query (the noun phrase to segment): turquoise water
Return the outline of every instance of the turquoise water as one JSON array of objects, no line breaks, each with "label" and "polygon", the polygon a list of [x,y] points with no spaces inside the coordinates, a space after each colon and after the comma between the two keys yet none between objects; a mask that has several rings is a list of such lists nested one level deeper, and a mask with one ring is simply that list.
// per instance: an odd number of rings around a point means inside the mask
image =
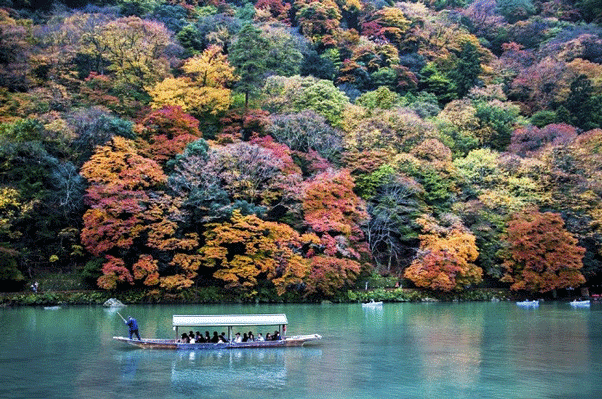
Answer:
[{"label": "turquoise water", "polygon": [[324,337],[320,344],[303,348],[218,351],[156,351],[132,349],[112,340],[113,335],[126,335],[127,329],[117,314],[98,307],[69,307],[53,310],[38,308],[0,309],[0,391],[0,398],[288,398],[602,398],[602,305],[594,305],[589,309],[573,309],[566,303],[544,303],[537,309],[523,309],[512,303],[484,303],[383,304],[382,309],[364,309],[358,304],[307,305],[129,306],[120,313],[138,318],[142,335],[148,337],[173,337],[171,315],[179,314],[287,313],[289,321],[288,335],[318,333]]}]

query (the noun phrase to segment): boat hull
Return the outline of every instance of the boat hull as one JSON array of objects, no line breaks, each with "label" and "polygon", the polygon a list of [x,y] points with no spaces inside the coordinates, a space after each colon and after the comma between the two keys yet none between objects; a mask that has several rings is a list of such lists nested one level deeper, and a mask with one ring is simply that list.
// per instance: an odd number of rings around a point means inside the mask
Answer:
[{"label": "boat hull", "polygon": [[215,350],[255,348],[271,348],[294,347],[299,347],[308,342],[319,340],[323,337],[317,334],[311,335],[304,335],[287,337],[284,339],[276,341],[258,341],[235,343],[183,343],[173,339],[143,339],[139,340],[126,337],[113,337],[113,339],[139,348],[148,349],[181,350]]},{"label": "boat hull", "polygon": [[524,307],[538,307],[539,305],[539,301],[523,301],[521,302],[516,302],[517,306]]}]

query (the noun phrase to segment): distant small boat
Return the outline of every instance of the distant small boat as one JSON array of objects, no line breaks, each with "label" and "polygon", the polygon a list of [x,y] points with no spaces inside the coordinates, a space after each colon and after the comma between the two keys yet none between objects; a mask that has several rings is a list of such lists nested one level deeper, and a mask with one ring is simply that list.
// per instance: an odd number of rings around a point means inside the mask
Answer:
[{"label": "distant small boat", "polygon": [[375,302],[374,300],[370,300],[372,301],[366,303],[362,303],[362,307],[376,307],[384,305],[382,301]]},{"label": "distant small boat", "polygon": [[44,309],[47,310],[57,310],[61,309],[61,306],[45,306]]},{"label": "distant small boat", "polygon": [[570,302],[570,305],[574,307],[589,307],[590,305],[590,300],[574,300]]},{"label": "distant small boat", "polygon": [[524,301],[516,302],[517,305],[523,307],[537,307],[539,306],[539,302],[540,301],[536,300],[531,301],[528,300]]},{"label": "distant small boat", "polygon": [[111,298],[109,299],[103,303],[103,306],[106,308],[121,308],[126,306],[126,305],[122,303],[122,302],[115,298]]}]

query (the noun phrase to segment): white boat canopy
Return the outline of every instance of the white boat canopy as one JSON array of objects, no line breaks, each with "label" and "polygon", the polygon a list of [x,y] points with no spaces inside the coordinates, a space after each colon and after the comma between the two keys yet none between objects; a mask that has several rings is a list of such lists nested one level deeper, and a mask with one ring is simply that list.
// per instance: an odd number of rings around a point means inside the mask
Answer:
[{"label": "white boat canopy", "polygon": [[246,326],[275,325],[284,325],[288,324],[287,318],[285,314],[250,314],[246,315],[173,315],[173,327],[208,327],[212,326],[219,327]]}]

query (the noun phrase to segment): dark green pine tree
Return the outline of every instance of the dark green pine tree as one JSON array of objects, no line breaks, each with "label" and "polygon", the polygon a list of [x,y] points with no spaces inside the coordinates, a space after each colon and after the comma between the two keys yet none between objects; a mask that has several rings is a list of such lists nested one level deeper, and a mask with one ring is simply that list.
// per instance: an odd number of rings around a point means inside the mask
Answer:
[{"label": "dark green pine tree", "polygon": [[261,30],[255,27],[251,24],[245,24],[238,34],[237,40],[232,45],[228,57],[231,64],[236,68],[236,72],[240,78],[236,85],[237,89],[245,94],[245,108],[248,106],[249,96],[259,91],[260,88],[263,83],[267,70],[267,57],[269,49],[269,42],[261,36]]},{"label": "dark green pine tree", "polygon": [[478,81],[478,77],[481,72],[481,67],[480,56],[475,45],[473,43],[466,41],[463,45],[455,67],[449,74],[450,79],[455,83],[457,96],[460,98],[464,97],[472,87],[476,85]]},{"label": "dark green pine tree", "polygon": [[439,71],[434,63],[430,62],[420,71],[421,77],[420,88],[425,91],[434,94],[437,98],[440,104],[443,105],[453,100],[457,97],[456,92],[456,88],[454,82],[451,80],[444,74]]},{"label": "dark green pine tree", "polygon": [[599,111],[599,105],[597,108],[592,95],[592,86],[588,77],[582,74],[575,79],[571,84],[570,93],[564,105],[571,115],[570,120],[572,124],[585,130],[590,130],[599,126],[594,122]]}]

